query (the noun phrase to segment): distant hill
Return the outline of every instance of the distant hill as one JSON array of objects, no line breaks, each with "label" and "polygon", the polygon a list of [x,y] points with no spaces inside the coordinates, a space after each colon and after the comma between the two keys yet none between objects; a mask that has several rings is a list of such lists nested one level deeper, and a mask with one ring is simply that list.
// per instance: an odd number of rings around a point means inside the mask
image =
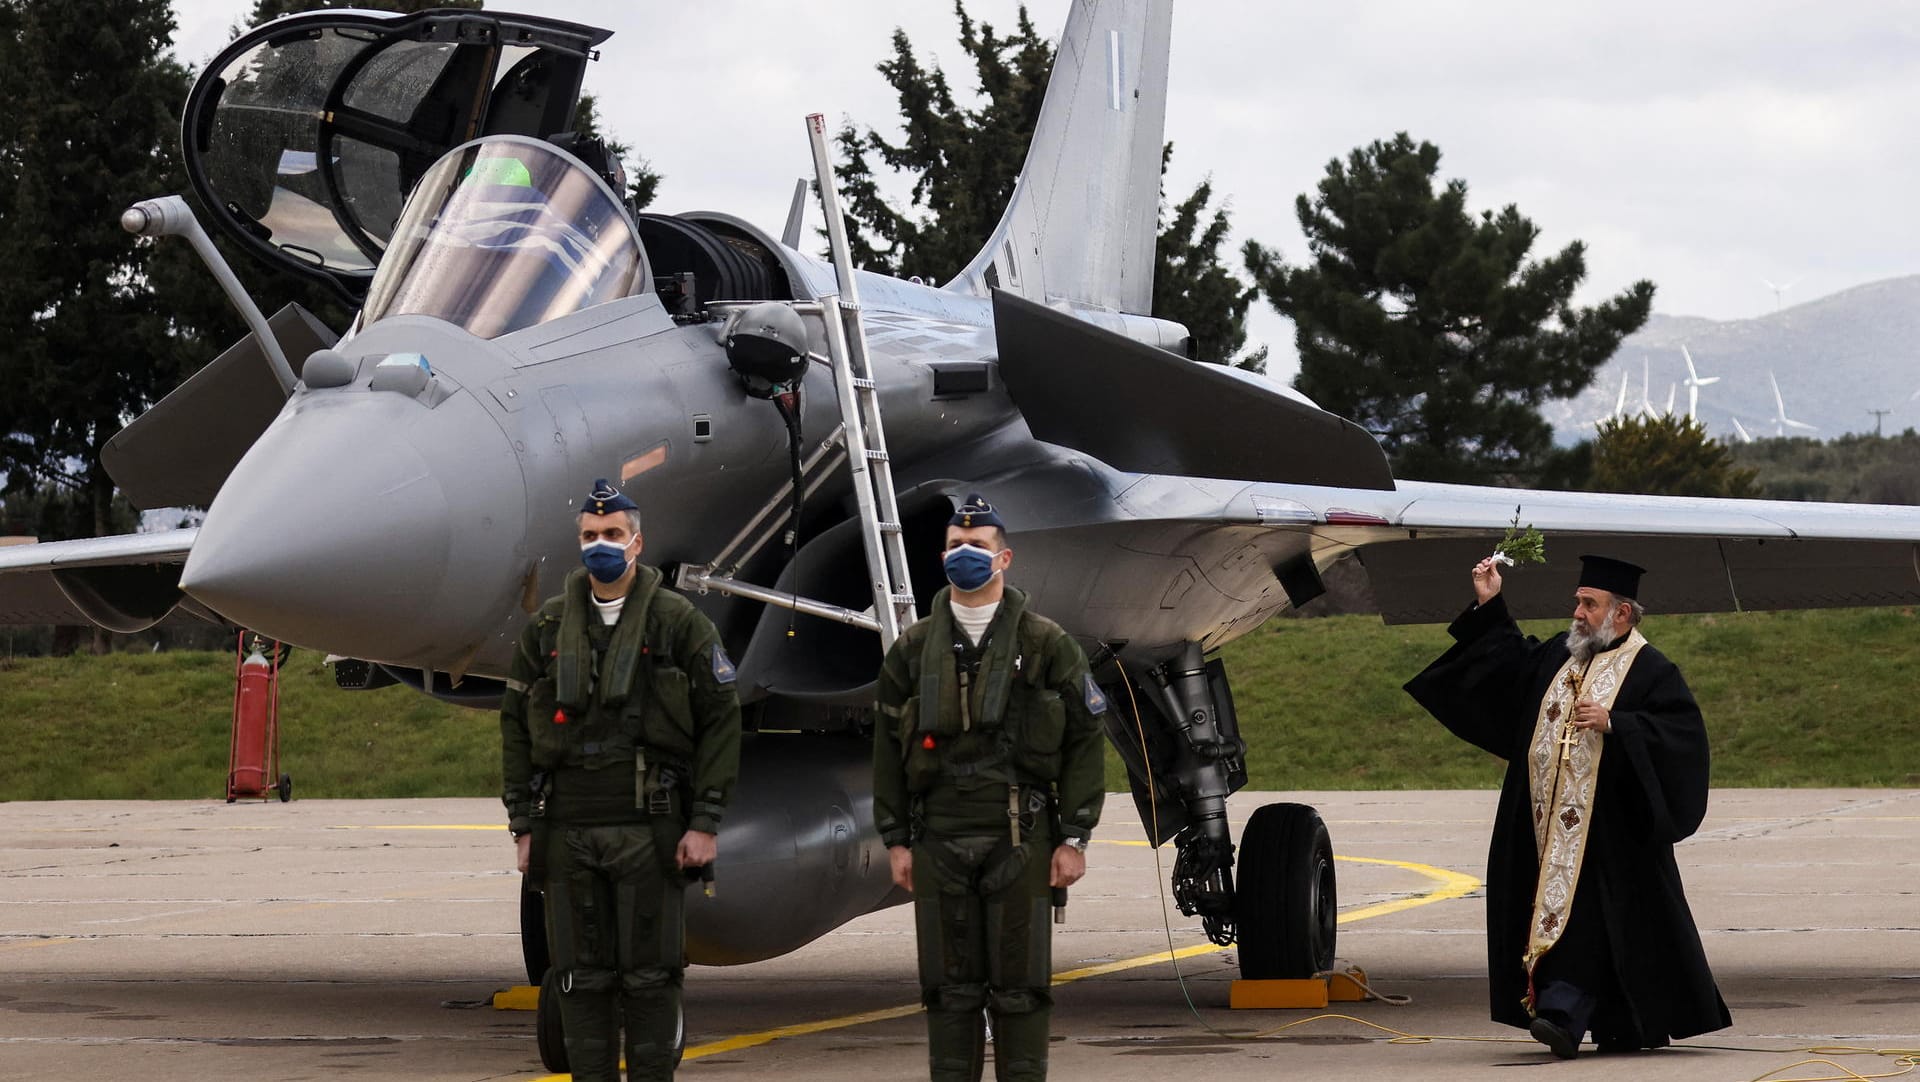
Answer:
[{"label": "distant hill", "polygon": [[1593,433],[1584,423],[1611,413],[1626,377],[1628,411],[1639,409],[1643,400],[1643,364],[1652,390],[1644,395],[1658,411],[1666,406],[1670,386],[1676,413],[1687,409],[1686,367],[1679,347],[1686,345],[1702,378],[1720,376],[1720,382],[1701,388],[1698,416],[1713,435],[1735,439],[1734,417],[1755,437],[1775,435],[1775,408],[1767,372],[1776,375],[1788,417],[1817,426],[1817,431],[1791,430],[1786,434],[1828,439],[1850,432],[1873,432],[1875,421],[1869,409],[1889,409],[1881,428],[1889,435],[1920,424],[1920,274],[1874,282],[1753,319],[1720,322],[1696,317],[1655,314],[1641,331],[1628,338],[1588,391],[1573,401],[1550,403],[1543,410],[1561,442],[1572,443]]}]

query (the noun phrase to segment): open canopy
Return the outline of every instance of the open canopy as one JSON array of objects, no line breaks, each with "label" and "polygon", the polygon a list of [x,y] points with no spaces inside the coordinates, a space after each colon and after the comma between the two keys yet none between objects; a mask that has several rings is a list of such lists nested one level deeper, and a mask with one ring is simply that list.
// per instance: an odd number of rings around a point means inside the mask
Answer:
[{"label": "open canopy", "polygon": [[443,10],[412,15],[331,9],[278,19],[239,38],[208,65],[189,97],[183,119],[183,142],[189,179],[218,226],[274,265],[328,281],[354,301],[363,296],[413,186],[450,149],[483,135],[510,134],[542,137],[570,129],[585,65],[609,31],[529,15]]}]

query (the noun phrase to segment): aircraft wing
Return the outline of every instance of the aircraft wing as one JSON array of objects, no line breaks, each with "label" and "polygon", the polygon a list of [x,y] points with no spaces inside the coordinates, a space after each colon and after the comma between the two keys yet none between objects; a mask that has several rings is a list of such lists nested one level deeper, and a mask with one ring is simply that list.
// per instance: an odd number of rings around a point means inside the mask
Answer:
[{"label": "aircraft wing", "polygon": [[1469,568],[1492,550],[1510,522],[1537,527],[1547,538],[1548,564],[1502,569],[1508,605],[1521,619],[1569,615],[1581,555],[1593,551],[1647,566],[1644,599],[1655,612],[1701,612],[1920,604],[1920,508],[1886,506],[1554,492],[1401,482],[1392,501],[1361,491],[1348,493],[1343,505],[1351,512],[1383,518],[1390,528],[1321,527],[1319,531],[1344,535],[1366,568],[1383,617],[1390,623],[1450,621],[1470,600]]},{"label": "aircraft wing", "polygon": [[[1555,492],[1395,481],[1373,437],[1285,389],[1215,365],[1197,364],[1003,292],[994,293],[1000,376],[1036,438],[1093,456],[1117,470],[1190,479],[1194,488],[1223,493],[1209,478],[1248,481],[1218,503],[1175,516],[1194,529],[1248,523],[1271,527],[1270,534],[1310,534],[1314,562],[1323,565],[1342,547],[1358,554],[1388,623],[1449,621],[1471,599],[1468,569],[1492,551],[1508,524],[1534,525],[1548,537],[1548,565],[1507,569],[1503,592],[1517,617],[1569,615],[1582,552],[1599,552],[1647,566],[1646,602],[1659,613],[1920,604],[1920,508]],[[1254,543],[1282,579],[1301,573],[1298,544],[1272,535]],[[1173,523],[1108,523],[1118,537],[1132,538]],[[1042,492],[1028,513],[1043,518],[1051,501]]]},{"label": "aircraft wing", "polygon": [[197,531],[192,529],[0,547],[0,624],[97,624],[112,631],[132,632],[146,629],[171,614],[184,599],[178,588],[180,572]]}]

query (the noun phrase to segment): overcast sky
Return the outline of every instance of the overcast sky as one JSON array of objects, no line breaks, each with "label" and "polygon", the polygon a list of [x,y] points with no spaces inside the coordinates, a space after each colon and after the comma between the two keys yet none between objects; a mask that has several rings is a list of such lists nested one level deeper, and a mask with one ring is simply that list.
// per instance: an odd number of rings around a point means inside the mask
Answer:
[{"label": "overcast sky", "polygon": [[[1693,2],[1581,4],[1415,0],[1345,4],[1185,0],[1174,11],[1167,137],[1177,144],[1168,189],[1182,197],[1206,174],[1230,201],[1236,239],[1254,237],[1298,261],[1306,247],[1294,220],[1293,199],[1316,184],[1329,158],[1402,130],[1441,147],[1443,177],[1466,179],[1473,210],[1514,203],[1542,229],[1542,251],[1578,238],[1588,243],[1588,301],[1652,278],[1659,312],[1731,319],[1771,312],[1777,299],[1762,279],[1785,286],[1788,306],[1872,280],[1920,271],[1920,223],[1912,194],[1920,164],[1920,6],[1898,3]],[[778,232],[796,179],[810,171],[801,118],[811,111],[883,126],[896,115],[891,91],[874,69],[899,25],[966,88],[950,4],[940,0],[726,1],[680,4],[603,0],[492,0],[488,6],[573,19],[616,31],[586,79],[610,127],[665,175],[655,210],[724,209]],[[201,67],[251,6],[247,0],[175,0],[180,59]],[[1275,346],[1275,376],[1291,377],[1291,326],[1262,305],[1251,334]],[[1040,32],[1057,40],[1067,0],[1033,0],[1028,7]],[[1018,6],[1012,0],[969,0],[974,16],[1010,31]]]}]

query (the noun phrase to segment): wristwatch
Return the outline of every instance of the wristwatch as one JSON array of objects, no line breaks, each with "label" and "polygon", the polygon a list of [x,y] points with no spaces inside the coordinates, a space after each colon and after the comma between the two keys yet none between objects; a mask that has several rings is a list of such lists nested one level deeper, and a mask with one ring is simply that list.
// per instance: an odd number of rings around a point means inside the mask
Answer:
[{"label": "wristwatch", "polygon": [[1061,844],[1072,847],[1078,851],[1084,853],[1088,847],[1089,841],[1086,837],[1067,837]]}]

